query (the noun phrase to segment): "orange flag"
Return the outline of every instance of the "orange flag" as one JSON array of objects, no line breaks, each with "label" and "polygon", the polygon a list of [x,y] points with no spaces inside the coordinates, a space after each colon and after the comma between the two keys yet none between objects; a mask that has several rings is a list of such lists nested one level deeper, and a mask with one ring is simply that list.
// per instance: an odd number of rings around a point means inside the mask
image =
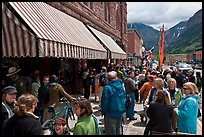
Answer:
[{"label": "orange flag", "polygon": [[164,24],[162,27],[161,41],[161,44],[159,41],[159,67],[162,66],[163,62],[164,54]]}]

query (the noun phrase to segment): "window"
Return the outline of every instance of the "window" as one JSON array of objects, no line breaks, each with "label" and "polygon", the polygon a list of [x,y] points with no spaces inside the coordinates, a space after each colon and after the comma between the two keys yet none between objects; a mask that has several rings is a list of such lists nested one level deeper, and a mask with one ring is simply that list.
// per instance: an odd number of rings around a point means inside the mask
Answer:
[{"label": "window", "polygon": [[110,16],[109,3],[107,2],[106,1],[104,9],[105,15],[105,22],[106,20],[109,24],[110,22]]}]

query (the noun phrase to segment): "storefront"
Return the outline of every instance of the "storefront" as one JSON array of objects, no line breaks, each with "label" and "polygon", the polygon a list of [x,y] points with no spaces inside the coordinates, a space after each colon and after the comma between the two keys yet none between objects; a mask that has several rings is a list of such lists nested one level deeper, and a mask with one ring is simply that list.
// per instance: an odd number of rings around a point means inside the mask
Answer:
[{"label": "storefront", "polygon": [[[23,70],[30,69],[30,73],[32,73],[32,69],[36,67],[43,73],[49,73],[47,74],[55,73],[59,70],[61,70],[65,77],[66,81],[71,82],[70,79],[77,82],[78,78],[74,79],[74,77],[78,74],[77,70],[82,59],[107,59],[107,51],[103,47],[97,40],[90,32],[83,23],[68,15],[52,7],[45,3],[41,2],[10,2],[8,3],[2,3],[2,17],[3,21],[2,32],[2,56],[3,60],[7,60],[10,58],[19,62]],[[28,61],[33,61],[25,66],[22,64],[30,62]]]},{"label": "storefront", "polygon": [[66,14],[43,2],[2,2],[2,50],[3,65],[8,67],[15,62],[20,66],[22,75],[29,75],[35,69],[39,69],[42,74],[56,74],[62,77],[66,84],[65,84],[72,93],[81,92],[80,78],[78,73],[82,64],[89,62],[91,65],[96,63],[99,67],[101,63],[113,59],[126,59],[126,54],[115,42],[111,37],[100,32],[95,32],[94,34],[80,21]]}]

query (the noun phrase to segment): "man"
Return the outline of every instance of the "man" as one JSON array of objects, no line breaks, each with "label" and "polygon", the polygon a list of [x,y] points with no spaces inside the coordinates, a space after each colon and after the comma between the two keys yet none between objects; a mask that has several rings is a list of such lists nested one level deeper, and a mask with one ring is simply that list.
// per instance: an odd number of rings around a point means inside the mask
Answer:
[{"label": "man", "polygon": [[67,100],[71,102],[76,100],[77,99],[73,97],[67,93],[64,89],[60,83],[59,85],[59,80],[57,76],[55,75],[51,75],[51,77],[49,79],[48,89],[49,95],[49,99],[48,103],[45,104],[44,112],[43,117],[43,123],[46,120],[51,118],[52,116],[52,114],[48,112],[48,106],[49,106],[55,103],[55,109],[58,111],[62,106],[60,102],[60,98],[63,97],[67,98]]},{"label": "man", "polygon": [[9,67],[8,74],[5,76],[8,76],[10,78],[11,82],[10,81],[9,85],[12,86],[16,87],[17,92],[18,90],[17,98],[23,94],[24,93],[29,92],[28,89],[28,81],[18,74],[18,72],[22,69],[18,69],[15,67],[11,67],[10,69]]},{"label": "man", "polygon": [[127,96],[129,96],[131,99],[130,106],[127,108],[126,113],[126,117],[130,119],[128,120],[136,120],[135,115],[134,117],[135,113],[134,111],[135,101],[134,103],[135,97],[136,83],[134,79],[135,75],[134,70],[130,70],[128,73],[128,77],[125,81],[125,83],[124,83]]},{"label": "man", "polygon": [[183,74],[182,75],[182,71],[178,68],[177,69],[175,78],[177,85],[177,87],[182,90],[183,85],[186,81],[187,82],[186,76]]},{"label": "man", "polygon": [[40,87],[38,91],[38,98],[39,102],[38,103],[38,107],[41,111],[41,115],[40,113],[41,119],[41,123],[43,119],[43,115],[45,107],[49,100],[49,95],[48,86],[49,80],[49,76],[44,76],[43,79],[42,83],[43,81],[43,83]]},{"label": "man", "polygon": [[106,85],[107,81],[106,74],[107,76],[107,70],[105,66],[103,66],[101,70],[101,73],[99,75],[99,88],[98,93],[99,99],[99,103],[101,103],[101,99],[102,93],[103,90],[105,85]]},{"label": "man", "polygon": [[1,116],[2,120],[2,124],[3,122],[3,121],[13,116],[14,114],[13,112],[14,108],[14,104],[16,100],[16,96],[18,92],[17,91],[15,87],[11,86],[9,86],[5,87],[2,91],[2,118]]},{"label": "man", "polygon": [[117,73],[115,71],[111,71],[109,72],[108,73],[108,84],[106,85],[105,86],[103,90],[101,102],[101,111],[103,116],[104,114],[104,118],[105,134],[108,135],[122,135],[123,133],[122,120],[123,122],[123,116],[126,111],[125,105],[126,99],[126,94],[124,90],[123,86],[120,80],[116,79],[116,77]]},{"label": "man", "polygon": [[121,80],[123,81],[124,79],[124,74],[120,71],[119,66],[116,66],[117,77]]}]

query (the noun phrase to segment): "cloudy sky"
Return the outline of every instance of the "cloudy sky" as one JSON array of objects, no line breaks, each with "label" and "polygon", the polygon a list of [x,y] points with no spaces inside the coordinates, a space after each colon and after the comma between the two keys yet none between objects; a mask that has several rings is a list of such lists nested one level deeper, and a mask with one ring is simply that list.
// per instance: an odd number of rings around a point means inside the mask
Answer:
[{"label": "cloudy sky", "polygon": [[161,28],[162,24],[164,24],[166,30],[172,27],[181,21],[187,20],[192,16],[199,10],[202,9],[202,2],[127,2],[127,17],[128,23],[135,23],[133,22],[141,23],[152,26],[154,28],[158,30]]}]

